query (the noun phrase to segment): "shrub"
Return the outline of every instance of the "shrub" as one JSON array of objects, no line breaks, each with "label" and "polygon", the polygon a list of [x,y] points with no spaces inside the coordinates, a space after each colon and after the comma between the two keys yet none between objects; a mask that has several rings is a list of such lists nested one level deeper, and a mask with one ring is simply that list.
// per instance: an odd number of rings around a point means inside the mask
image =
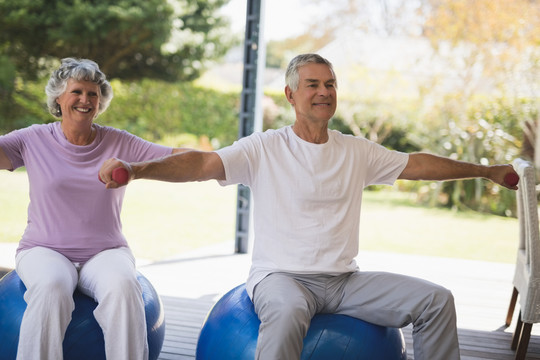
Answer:
[{"label": "shrub", "polygon": [[191,83],[170,83],[153,80],[146,80],[130,82],[122,82],[115,80],[112,84],[115,95],[110,107],[98,120],[101,123],[124,129],[128,131],[151,141],[161,142],[166,136],[170,142],[170,135],[187,133],[199,136],[207,136],[220,146],[231,144],[237,138],[238,126],[239,93],[225,93],[196,86]]},{"label": "shrub", "polygon": [[[240,97],[236,92],[223,92],[196,86],[191,83],[170,83],[156,80],[126,81],[112,80],[114,97],[110,106],[95,122],[123,129],[154,142],[167,141],[169,145],[173,145],[171,136],[182,134],[191,134],[198,137],[207,136],[214,146],[219,147],[230,144],[238,137],[238,113]],[[45,104],[46,98],[44,91],[46,80],[21,83],[14,95],[15,102],[10,104],[9,112],[5,111],[0,114],[0,130],[4,133],[33,124],[57,121],[48,112]],[[7,105],[0,100],[1,109],[6,109]]]},{"label": "shrub", "polygon": [[[514,101],[503,98],[497,99],[480,99],[470,104],[464,119],[457,116],[451,107],[444,107],[436,117],[440,122],[423,127],[423,134],[417,138],[422,139],[422,148],[428,151],[456,159],[487,165],[510,163],[520,155],[522,144],[522,133],[523,121],[530,116],[530,106],[529,101],[525,100]],[[458,209],[469,208],[479,211],[492,213],[505,216],[515,216],[515,196],[513,192],[502,190],[500,186],[477,179],[471,180],[432,184],[422,198],[424,203],[437,204]],[[446,104],[452,104],[449,100]]]}]

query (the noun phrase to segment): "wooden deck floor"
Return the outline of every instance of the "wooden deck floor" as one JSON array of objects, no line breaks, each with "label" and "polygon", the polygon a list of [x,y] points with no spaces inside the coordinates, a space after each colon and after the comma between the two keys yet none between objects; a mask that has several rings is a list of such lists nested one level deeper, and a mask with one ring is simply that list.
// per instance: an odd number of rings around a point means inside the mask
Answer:
[{"label": "wooden deck floor", "polygon": [[[167,296],[162,298],[167,317],[165,341],[159,359],[164,360],[173,360],[178,359],[182,360],[195,359],[195,352],[198,335],[207,314],[214,302],[207,300],[179,298]],[[510,348],[511,334],[502,330],[486,331],[459,329],[459,338],[461,350],[462,360],[476,360],[480,359],[493,360],[509,360],[514,359],[515,354]],[[533,335],[529,348],[527,359],[540,359],[540,337]],[[413,360],[411,327],[406,327],[403,331],[407,346],[408,358]]]},{"label": "wooden deck floor", "polygon": [[[504,329],[503,325],[512,289],[513,265],[470,261],[456,259],[434,258],[396,254],[367,252],[359,256],[358,260],[362,270],[376,270],[398,272],[427,279],[451,289],[455,297],[458,316],[458,329],[462,360],[509,360],[514,359],[514,353],[510,348],[511,336],[510,329],[514,329],[515,323],[508,329]],[[250,263],[250,255],[233,255],[228,243],[223,246],[206,249],[156,263],[139,263],[139,269],[152,283],[160,295],[164,305],[166,317],[166,329],[165,340],[159,360],[183,359],[194,359],[198,335],[207,314],[216,301],[229,290],[245,281]],[[540,325],[534,325],[529,347],[527,359],[540,359]],[[413,360],[411,328],[407,327],[403,331],[407,346],[408,358]]]},{"label": "wooden deck floor", "polygon": [[[514,359],[515,354],[510,348],[513,325],[507,330],[503,326],[512,288],[513,265],[470,261],[455,259],[434,258],[396,254],[376,253],[364,253],[358,260],[364,270],[398,271],[409,275],[421,277],[443,285],[452,290],[456,300],[461,354],[463,360],[509,360]],[[166,336],[160,359],[194,359],[198,334],[208,312],[218,299],[229,290],[245,281],[250,262],[250,255],[232,255],[226,247],[214,252],[198,253],[164,262],[145,265],[140,267],[140,271],[148,277],[161,295],[166,313]],[[527,359],[540,359],[540,324],[533,327]],[[403,331],[407,346],[408,359],[413,359],[411,327],[406,327]]]}]

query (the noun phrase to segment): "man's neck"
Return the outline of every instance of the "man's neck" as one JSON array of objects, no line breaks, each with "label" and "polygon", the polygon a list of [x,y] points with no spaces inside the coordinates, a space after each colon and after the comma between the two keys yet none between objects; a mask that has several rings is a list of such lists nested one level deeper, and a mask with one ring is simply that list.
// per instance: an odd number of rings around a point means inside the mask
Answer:
[{"label": "man's neck", "polygon": [[311,124],[309,126],[302,122],[297,121],[293,124],[292,129],[298,137],[308,142],[318,144],[322,144],[328,142],[328,130],[327,123],[323,125],[319,125]]}]

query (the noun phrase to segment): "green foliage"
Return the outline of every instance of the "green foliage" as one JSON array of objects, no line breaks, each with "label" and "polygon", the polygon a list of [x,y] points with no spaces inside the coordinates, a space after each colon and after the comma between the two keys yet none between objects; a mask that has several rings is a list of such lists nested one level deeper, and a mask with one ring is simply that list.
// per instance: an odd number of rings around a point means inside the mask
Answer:
[{"label": "green foliage", "polygon": [[[470,103],[466,111],[467,117],[460,119],[461,110],[455,110],[448,99],[438,113],[440,121],[425,126],[417,139],[427,151],[457,159],[486,165],[510,163],[519,156],[522,143],[522,131],[523,121],[531,117],[531,102],[526,100],[513,101],[503,98],[498,99],[478,100]],[[505,216],[515,216],[515,198],[514,193],[501,189],[498,185],[478,179],[472,180],[438,183],[432,184],[423,191],[423,201],[432,205],[438,204],[449,207],[460,209],[473,209]]]},{"label": "green foliage", "polygon": [[0,98],[0,133],[6,133],[15,129],[26,127],[35,123],[46,123],[54,120],[48,113],[45,103],[44,81],[38,82],[24,81],[20,78],[13,83],[13,88],[6,98]]},{"label": "green foliage", "polygon": [[111,82],[115,96],[108,110],[96,120],[100,123],[123,129],[151,141],[160,142],[165,139],[171,144],[171,136],[186,133],[195,135],[199,137],[204,135],[212,139],[214,146],[218,147],[230,144],[237,138],[238,130],[238,113],[240,97],[238,93],[221,93],[215,90],[198,87],[190,83],[172,83],[148,79],[140,81],[124,82],[117,80]]},{"label": "green foliage", "polygon": [[215,12],[229,0],[121,0],[112,2],[107,0],[1,0],[0,7],[2,18],[0,25],[0,52],[10,57],[22,76],[33,79],[50,70],[52,64],[63,57],[80,57],[95,60],[110,78],[136,79],[146,77],[163,79],[168,81],[191,80],[198,77],[205,61],[217,59],[224,55],[234,41],[227,30],[228,22]]},{"label": "green foliage", "polygon": [[44,102],[43,83],[40,79],[48,77],[51,69],[58,65],[58,59],[66,57],[88,58],[96,61],[109,78],[135,79],[154,78],[169,81],[190,81],[198,77],[205,67],[205,62],[220,59],[236,40],[229,34],[227,21],[215,12],[229,0],[124,0],[113,2],[106,0],[0,0],[0,12],[2,19],[0,26],[0,130],[4,132],[36,123],[43,123],[51,120],[42,108]]},{"label": "green foliage", "polygon": [[[240,97],[238,93],[222,93],[215,90],[198,87],[190,83],[171,83],[158,80],[126,81],[112,80],[114,97],[110,106],[104,114],[97,118],[98,123],[123,129],[149,140],[173,146],[185,145],[190,146],[194,144],[192,138],[181,134],[191,134],[199,139],[202,135],[210,138],[214,147],[221,147],[232,143],[238,136],[238,113]],[[44,93],[45,81],[21,83],[19,91],[15,92],[14,97],[18,116],[15,121],[6,121],[0,118],[0,133],[4,133],[36,123],[47,123],[55,120],[46,110]]]},{"label": "green foliage", "polygon": [[[0,56],[0,114],[5,114],[7,118],[12,119],[17,117],[15,108],[10,101],[1,101],[4,99],[10,99],[15,89],[15,85],[16,71],[15,67],[12,62],[8,58],[4,56]],[[0,120],[0,130],[2,127],[2,123]]]},{"label": "green foliage", "polygon": [[416,102],[403,100],[398,103],[383,99],[372,98],[368,99],[350,98],[344,96],[340,103],[337,116],[341,118],[343,122],[351,131],[354,135],[365,137],[372,141],[379,143],[394,150],[405,152],[414,152],[422,149],[413,135],[417,133],[416,128],[419,122],[415,120],[418,118]]},{"label": "green foliage", "polygon": [[14,64],[10,61],[8,57],[0,55],[0,98],[3,98],[9,94],[14,90],[14,86],[16,75],[16,69]]}]

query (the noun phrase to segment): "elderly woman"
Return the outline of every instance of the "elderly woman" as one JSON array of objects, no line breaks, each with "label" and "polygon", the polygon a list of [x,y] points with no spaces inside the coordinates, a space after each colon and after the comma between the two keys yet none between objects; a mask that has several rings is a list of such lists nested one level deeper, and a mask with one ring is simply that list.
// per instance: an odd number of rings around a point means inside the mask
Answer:
[{"label": "elderly woman", "polygon": [[13,170],[22,166],[26,166],[30,187],[30,200],[27,226],[16,253],[16,270],[27,288],[25,295],[27,306],[21,325],[17,358],[22,359],[62,359],[62,342],[74,308],[73,293],[76,288],[96,300],[98,304],[94,314],[104,333],[106,355],[108,359],[147,359],[148,351],[144,306],[141,288],[136,278],[135,259],[122,232],[120,215],[125,189],[106,190],[96,176],[103,161],[112,157],[141,161],[165,156],[182,150],[150,143],[127,132],[93,123],[96,117],[107,109],[113,96],[111,85],[94,61],[66,58],[52,74],[45,90],[49,112],[61,120],[53,123],[35,125],[0,136],[0,169]]}]

